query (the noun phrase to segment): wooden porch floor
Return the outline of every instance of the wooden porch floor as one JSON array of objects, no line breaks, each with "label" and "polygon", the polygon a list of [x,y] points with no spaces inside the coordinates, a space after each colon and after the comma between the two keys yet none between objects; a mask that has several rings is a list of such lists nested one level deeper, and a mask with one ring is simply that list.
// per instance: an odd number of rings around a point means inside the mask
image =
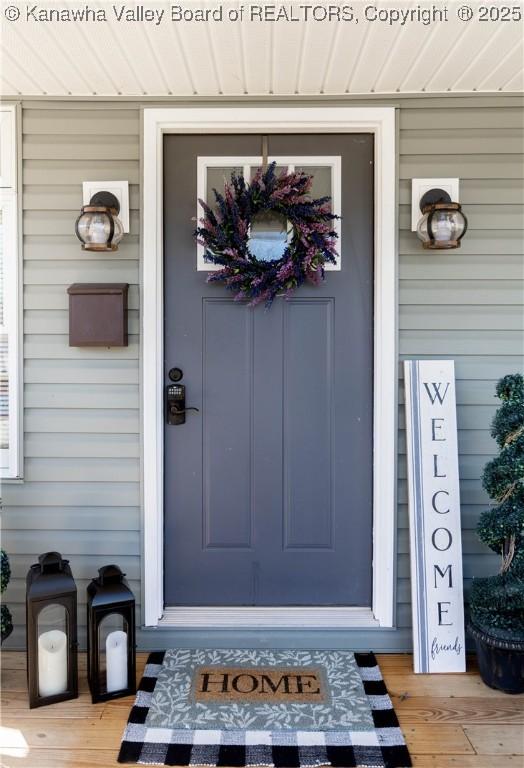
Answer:
[{"label": "wooden porch floor", "polygon": [[[378,660],[411,752],[414,765],[421,768],[524,768],[524,696],[508,696],[489,689],[482,683],[471,660],[467,675],[449,675],[417,676],[413,674],[411,655],[378,655]],[[2,709],[1,768],[110,768],[118,765],[115,759],[132,698],[96,705],[90,703],[85,676],[85,654],[80,655],[80,696],[77,700],[29,711],[27,703],[25,676],[25,654],[5,651],[2,655]],[[140,654],[138,665],[141,674],[147,654]]]}]

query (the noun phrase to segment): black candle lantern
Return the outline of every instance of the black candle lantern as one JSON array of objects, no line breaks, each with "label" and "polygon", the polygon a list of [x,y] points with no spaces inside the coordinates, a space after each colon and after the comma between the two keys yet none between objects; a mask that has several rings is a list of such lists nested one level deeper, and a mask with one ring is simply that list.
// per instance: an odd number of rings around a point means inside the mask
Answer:
[{"label": "black candle lantern", "polygon": [[130,695],[136,692],[135,612],[135,599],[120,568],[115,565],[109,565],[99,569],[99,576],[91,582],[87,589],[88,596],[87,611],[88,633],[88,677],[93,703]]},{"label": "black candle lantern", "polygon": [[58,552],[50,552],[40,556],[37,564],[32,565],[27,575],[26,607],[27,657],[27,674],[30,709],[78,697],[77,650],[77,590],[68,561],[63,559]]}]

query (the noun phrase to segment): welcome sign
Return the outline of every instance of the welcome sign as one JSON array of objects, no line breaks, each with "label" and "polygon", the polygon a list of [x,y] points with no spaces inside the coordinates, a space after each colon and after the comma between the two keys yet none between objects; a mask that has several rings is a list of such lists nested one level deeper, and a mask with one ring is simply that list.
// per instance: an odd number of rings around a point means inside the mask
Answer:
[{"label": "welcome sign", "polygon": [[465,672],[464,623],[461,532],[454,364],[452,360],[416,360],[404,362],[405,384],[409,507],[414,656],[415,672]]}]

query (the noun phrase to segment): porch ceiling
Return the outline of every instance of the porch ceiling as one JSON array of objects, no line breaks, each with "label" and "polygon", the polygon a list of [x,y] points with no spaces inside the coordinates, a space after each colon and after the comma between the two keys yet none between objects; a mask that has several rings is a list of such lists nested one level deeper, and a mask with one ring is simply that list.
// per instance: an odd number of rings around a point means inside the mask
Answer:
[{"label": "porch ceiling", "polygon": [[[2,95],[140,97],[235,96],[299,95],[308,96],[355,94],[513,92],[524,90],[524,39],[522,23],[462,22],[458,17],[459,2],[448,3],[448,20],[425,25],[416,20],[418,4],[400,0],[395,7],[415,12],[415,20],[402,24],[365,19],[365,7],[392,8],[392,4],[353,2],[355,21],[304,20],[305,4],[265,5],[277,11],[283,8],[289,20],[262,21],[251,3],[223,2],[221,22],[171,21],[171,2],[147,2],[143,5],[104,2],[72,2],[64,1],[38,4],[15,2],[11,5],[21,11],[19,20],[3,21],[0,85]],[[87,9],[91,11],[87,21],[45,20],[41,13]],[[165,13],[161,22],[124,20],[126,11],[140,12],[141,8]],[[186,2],[178,6],[188,11],[217,9],[219,2]],[[228,11],[244,7],[244,21],[227,21]],[[321,17],[328,4],[307,5]],[[96,11],[105,13],[107,21],[93,20]],[[124,15],[119,22],[116,16],[123,7]],[[435,2],[434,8],[446,7],[444,3]]]}]

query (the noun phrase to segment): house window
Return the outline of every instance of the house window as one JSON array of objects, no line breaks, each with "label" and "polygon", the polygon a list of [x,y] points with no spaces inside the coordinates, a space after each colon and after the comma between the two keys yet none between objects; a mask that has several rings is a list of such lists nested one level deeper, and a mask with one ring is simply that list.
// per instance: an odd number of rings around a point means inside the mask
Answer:
[{"label": "house window", "polygon": [[[311,195],[316,198],[327,196],[331,197],[331,206],[334,213],[339,213],[341,205],[341,156],[324,156],[318,157],[302,156],[298,157],[278,156],[269,156],[268,162],[276,161],[276,172],[303,171],[313,176]],[[232,172],[242,173],[246,179],[250,179],[262,162],[262,157],[207,157],[199,156],[197,162],[197,197],[213,207],[215,203],[213,189],[222,192],[225,182],[230,180]],[[204,248],[197,244],[197,271],[213,271],[221,268],[214,264],[204,258]],[[334,228],[338,235],[337,250],[341,255],[341,241],[340,220],[335,220]],[[338,271],[342,267],[340,254],[336,264],[325,264],[326,271]],[[198,205],[197,220],[203,216],[202,209]]]},{"label": "house window", "polygon": [[16,478],[21,476],[20,445],[20,389],[21,381],[19,363],[19,272],[17,218],[16,107],[3,104],[0,108],[0,478]]}]

